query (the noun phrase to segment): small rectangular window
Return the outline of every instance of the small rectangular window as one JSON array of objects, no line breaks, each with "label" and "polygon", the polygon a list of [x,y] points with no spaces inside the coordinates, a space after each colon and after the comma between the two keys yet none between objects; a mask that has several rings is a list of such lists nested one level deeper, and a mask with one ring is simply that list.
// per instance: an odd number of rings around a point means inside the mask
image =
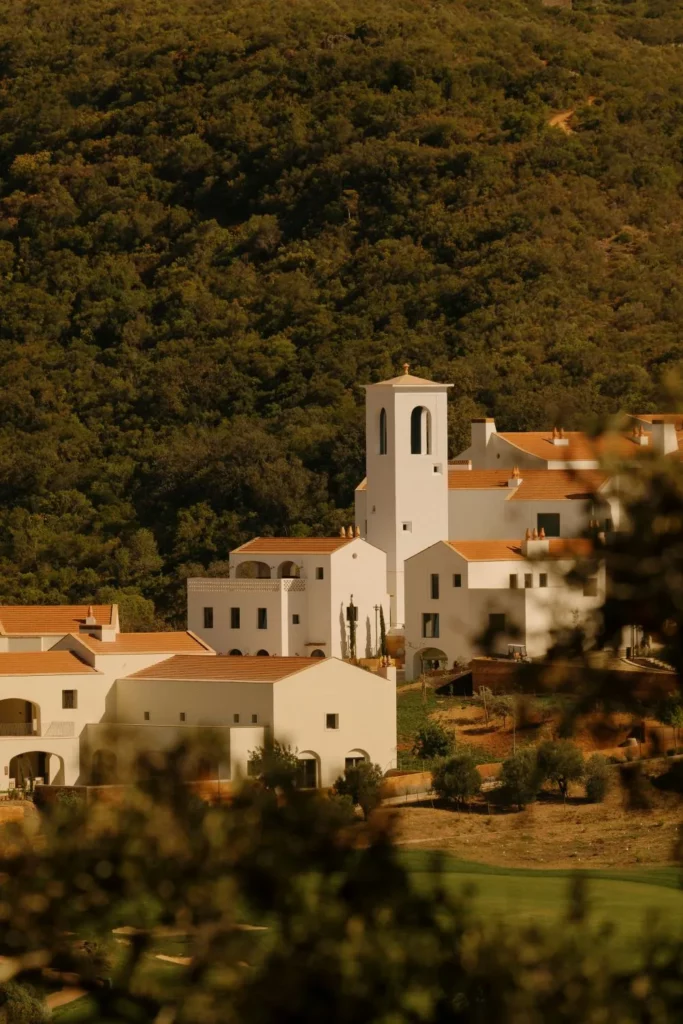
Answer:
[{"label": "small rectangular window", "polygon": [[489,616],[489,630],[494,633],[501,633],[505,631],[506,627],[506,617],[504,613],[491,613]]},{"label": "small rectangular window", "polygon": [[439,638],[439,617],[438,613],[423,613],[422,620],[422,624],[423,628],[422,632],[423,638]]},{"label": "small rectangular window", "polygon": [[546,537],[560,537],[560,513],[537,513],[537,528],[539,533],[543,529]]},{"label": "small rectangular window", "polygon": [[453,574],[453,587],[458,588],[462,587],[462,574]]},{"label": "small rectangular window", "polygon": [[252,714],[251,718],[252,724],[257,724],[258,720],[258,714]]},{"label": "small rectangular window", "polygon": [[241,612],[239,607],[232,607],[230,610],[230,629],[240,629]]},{"label": "small rectangular window", "polygon": [[548,584],[548,577],[547,573],[541,573],[539,576],[539,587],[543,588],[547,588]]},{"label": "small rectangular window", "polygon": [[403,522],[402,525],[402,530],[405,532],[412,532],[412,522],[408,521],[409,522]]},{"label": "small rectangular window", "polygon": [[234,713],[233,716],[233,720],[234,724],[239,724],[240,720],[240,716],[239,713]]},{"label": "small rectangular window", "polygon": [[511,589],[518,589],[518,578],[517,574],[509,574],[509,585]]},{"label": "small rectangular window", "polygon": [[328,713],[326,716],[326,729],[339,729],[339,715],[335,714]]},{"label": "small rectangular window", "polygon": [[293,614],[292,617],[292,625],[296,625],[300,624],[300,618],[299,614]]},{"label": "small rectangular window", "polygon": [[439,574],[432,573],[430,579],[431,599],[439,599]]},{"label": "small rectangular window", "polygon": [[77,690],[62,690],[62,709],[77,709]]},{"label": "small rectangular window", "polygon": [[257,629],[264,630],[268,628],[267,608],[258,608],[257,613]]},{"label": "small rectangular window", "polygon": [[143,716],[145,721],[149,721],[150,719],[150,713],[149,711],[145,711]]},{"label": "small rectangular window", "polygon": [[180,712],[179,714],[179,718],[180,722],[185,722],[186,720],[186,713],[184,712]]},{"label": "small rectangular window", "polygon": [[214,624],[214,611],[213,607],[204,607],[203,612],[203,620],[205,629],[209,629],[213,628]]},{"label": "small rectangular window", "polygon": [[598,581],[597,577],[591,577],[584,580],[583,595],[587,597],[598,597]]},{"label": "small rectangular window", "polygon": [[526,589],[533,588],[533,576],[530,572],[524,575],[524,585]]},{"label": "small rectangular window", "polygon": [[324,568],[322,567],[316,567],[316,580],[323,580],[324,578]]}]

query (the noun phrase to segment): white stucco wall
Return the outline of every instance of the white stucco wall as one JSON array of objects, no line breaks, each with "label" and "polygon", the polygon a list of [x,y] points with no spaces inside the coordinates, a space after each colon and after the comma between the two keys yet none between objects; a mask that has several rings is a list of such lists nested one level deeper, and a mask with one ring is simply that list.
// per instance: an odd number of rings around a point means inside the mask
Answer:
[{"label": "white stucco wall", "polygon": [[[387,589],[391,597],[391,625],[402,625],[405,618],[404,585],[404,560],[448,534],[448,486],[447,386],[370,386],[366,391],[366,512],[368,541],[387,553]],[[431,454],[411,454],[411,414],[417,406],[423,406],[431,416]],[[382,408],[387,412],[387,454],[379,452],[379,422]]]},{"label": "white stucco wall", "polygon": [[[278,740],[289,743],[301,753],[308,751],[316,755],[319,761],[321,786],[329,786],[344,771],[344,758],[354,751],[362,751],[384,771],[396,766],[396,687],[394,682],[334,659],[317,662],[314,669],[293,675],[274,684],[274,735]],[[339,715],[339,729],[326,728],[327,713]]]},{"label": "white stucco wall", "polygon": [[[537,525],[538,513],[556,513],[560,515],[560,537],[577,537],[584,531],[591,516],[592,504],[590,500],[573,499],[557,500],[523,500],[510,497],[510,490],[498,487],[487,489],[454,489],[449,491],[449,528],[448,539],[482,539],[523,538],[527,528],[534,529]],[[605,515],[611,514],[606,510]]]}]

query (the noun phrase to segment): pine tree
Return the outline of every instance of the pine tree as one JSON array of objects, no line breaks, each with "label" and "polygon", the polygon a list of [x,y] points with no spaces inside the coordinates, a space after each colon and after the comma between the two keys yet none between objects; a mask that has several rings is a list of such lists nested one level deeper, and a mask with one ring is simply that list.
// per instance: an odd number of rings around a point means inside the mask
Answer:
[{"label": "pine tree", "polygon": [[386,636],[386,629],[383,608],[380,604],[379,616],[380,628],[380,655],[384,657],[388,655]]}]

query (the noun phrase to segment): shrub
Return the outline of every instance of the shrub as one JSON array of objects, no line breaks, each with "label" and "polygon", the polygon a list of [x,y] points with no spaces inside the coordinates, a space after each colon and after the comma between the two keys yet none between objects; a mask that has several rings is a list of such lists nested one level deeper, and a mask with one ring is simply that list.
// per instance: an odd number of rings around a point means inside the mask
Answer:
[{"label": "shrub", "polygon": [[548,740],[539,745],[537,753],[539,776],[542,781],[547,780],[556,784],[562,795],[566,797],[569,783],[583,779],[585,769],[584,758],[579,748],[569,740],[560,740],[556,741]]},{"label": "shrub", "polygon": [[500,778],[503,785],[504,795],[507,802],[515,805],[521,809],[535,800],[539,786],[539,776],[536,752],[533,747],[526,747],[519,750],[505,761],[502,766]]},{"label": "shrub", "polygon": [[481,779],[472,754],[468,751],[461,751],[439,764],[433,772],[433,788],[439,797],[447,801],[462,804],[480,792],[481,786]]},{"label": "shrub", "polygon": [[47,1024],[51,1016],[42,999],[27,986],[14,982],[10,982],[0,987],[0,1020],[9,1024]]},{"label": "shrub", "polygon": [[429,759],[437,757],[446,757],[451,752],[453,739],[451,734],[436,722],[431,722],[419,729],[415,736],[413,754],[418,757],[425,759]]},{"label": "shrub", "polygon": [[596,753],[591,756],[586,763],[585,770],[585,782],[587,799],[592,802],[601,802],[604,800],[609,788],[610,782],[610,776],[607,759],[603,755]]},{"label": "shrub", "polygon": [[260,781],[266,789],[291,789],[295,787],[299,768],[299,762],[296,751],[293,751],[289,745],[282,744],[277,741],[273,741],[250,752],[249,759],[249,774]]},{"label": "shrub", "polygon": [[346,768],[344,774],[337,779],[334,785],[334,790],[339,797],[349,796],[354,805],[360,806],[365,818],[381,801],[381,787],[383,776],[380,766],[367,761]]}]

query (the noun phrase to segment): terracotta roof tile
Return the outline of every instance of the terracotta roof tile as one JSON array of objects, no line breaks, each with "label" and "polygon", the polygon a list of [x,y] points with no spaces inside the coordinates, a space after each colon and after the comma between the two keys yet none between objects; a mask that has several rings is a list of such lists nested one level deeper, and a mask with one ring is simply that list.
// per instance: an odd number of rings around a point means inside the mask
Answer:
[{"label": "terracotta roof tile", "polygon": [[597,470],[521,470],[520,475],[523,482],[516,487],[508,487],[508,480],[512,471],[508,469],[491,470],[452,471],[449,475],[449,490],[505,489],[508,500],[567,500],[588,498],[606,482],[607,475]]},{"label": "terracotta roof tile", "polygon": [[82,673],[97,674],[95,669],[86,664],[69,651],[44,651],[40,652],[0,652],[0,676],[71,674]]},{"label": "terracotta roof tile", "polygon": [[675,423],[677,431],[683,429],[683,413],[648,413],[644,414],[631,414],[628,418],[644,424],[652,424],[655,419],[665,423]]},{"label": "terracotta roof tile", "polygon": [[[90,605],[58,605],[54,606],[44,605],[0,605],[0,635],[27,635],[31,634],[52,635],[61,635],[78,631],[80,625],[84,624]],[[93,605],[92,611],[98,625],[109,625],[112,621],[114,605]]]},{"label": "terracotta roof tile", "polygon": [[570,442],[566,445],[553,444],[552,432],[505,432],[497,435],[520,450],[549,461],[597,461],[605,456],[620,457],[629,457],[640,453],[642,449],[632,437],[624,434],[612,433],[593,438],[581,432],[564,432],[564,438]]},{"label": "terracotta roof tile", "polygon": [[[446,542],[450,547],[468,561],[495,561],[526,560],[526,556],[522,552],[521,540],[451,540]],[[590,554],[592,547],[590,541],[584,538],[550,538],[549,543],[549,552],[545,557],[553,558],[574,557],[584,557]]]},{"label": "terracotta roof tile", "polygon": [[169,632],[129,633],[120,633],[111,641],[102,640],[88,635],[81,634],[77,637],[86,647],[98,655],[134,653],[166,653],[185,652],[193,655],[202,654],[214,655],[213,649],[190,631]]},{"label": "terracotta roof tile", "polygon": [[367,489],[367,478],[364,478],[359,484],[356,488],[357,492],[359,490],[363,490],[363,491]]},{"label": "terracotta roof tile", "polygon": [[446,384],[432,381],[409,374],[403,374],[393,378],[383,381],[368,385],[365,385],[366,389],[371,388],[392,387],[401,386],[410,387],[414,386],[425,387],[437,387],[441,388],[446,387],[453,387],[453,384]]},{"label": "terracotta roof tile", "polygon": [[289,554],[322,554],[333,553],[356,538],[328,537],[286,538],[268,537],[257,537],[233,550],[232,554],[256,553]]},{"label": "terracotta roof tile", "polygon": [[320,658],[290,657],[243,656],[218,656],[211,658],[201,658],[182,656],[175,656],[165,661],[139,671],[126,678],[135,679],[157,679],[200,680],[204,681],[269,683],[276,682],[300,671],[312,668],[321,663]]}]

